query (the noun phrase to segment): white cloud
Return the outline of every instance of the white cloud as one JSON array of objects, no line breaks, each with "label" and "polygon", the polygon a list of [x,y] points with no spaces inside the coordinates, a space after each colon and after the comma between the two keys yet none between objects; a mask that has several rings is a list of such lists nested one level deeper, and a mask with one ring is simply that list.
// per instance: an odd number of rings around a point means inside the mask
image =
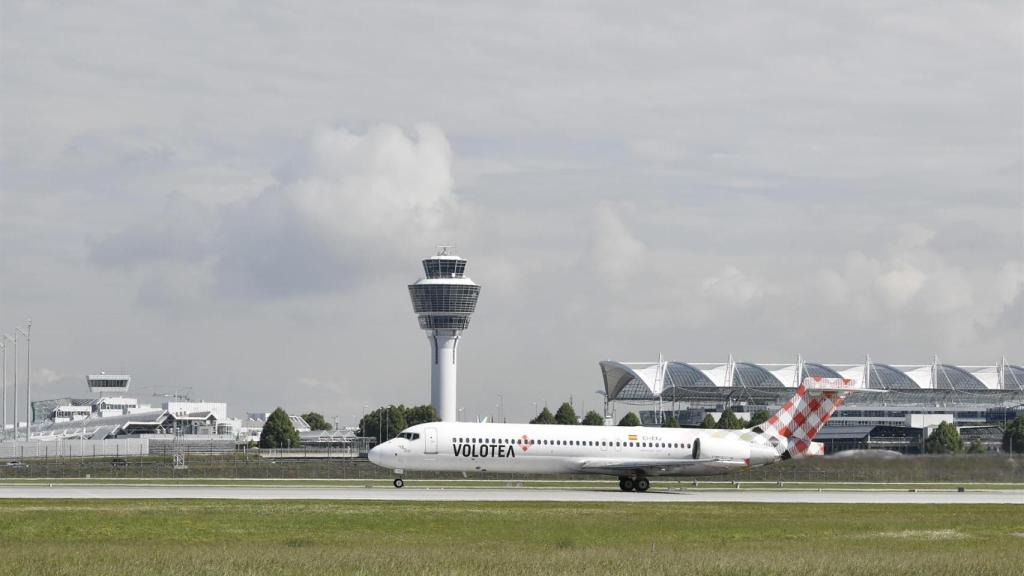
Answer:
[{"label": "white cloud", "polygon": [[451,148],[443,132],[434,125],[420,124],[411,138],[395,125],[377,125],[360,136],[342,128],[318,128],[297,171],[289,180],[269,189],[252,200],[228,206],[218,236],[222,240],[215,270],[219,287],[229,295],[283,296],[341,290],[353,286],[368,274],[394,273],[396,263],[422,255],[436,244],[450,243],[449,237],[463,224],[453,185]]},{"label": "white cloud", "polygon": [[644,282],[644,276],[648,271],[647,249],[644,244],[636,238],[623,222],[621,216],[632,212],[632,207],[626,204],[605,202],[599,202],[594,208],[591,226],[592,242],[590,254],[591,264],[608,287],[614,290],[621,290],[630,285]]},{"label": "white cloud", "polygon": [[881,272],[874,281],[874,286],[880,295],[883,302],[889,309],[897,310],[907,305],[919,292],[924,285],[927,279],[925,274],[911,265],[903,263],[897,263],[890,268]]},{"label": "white cloud", "polygon": [[713,299],[730,306],[748,306],[760,296],[761,289],[758,281],[750,277],[734,266],[727,266],[715,274],[705,279],[701,283],[702,291]]},{"label": "white cloud", "polygon": [[[420,255],[443,242],[466,220],[453,189],[451,146],[438,126],[418,124],[411,137],[395,125],[379,124],[360,135],[343,128],[318,128],[289,178],[247,198],[213,206],[180,193],[168,194],[162,210],[94,243],[92,258],[104,265],[144,269],[140,302],[165,305],[194,300],[197,293],[214,285],[227,295],[285,296],[295,294],[340,290],[351,286],[363,272],[385,270],[395,261]],[[192,262],[191,268],[179,266],[181,262]]]},{"label": "white cloud", "polygon": [[286,186],[285,195],[295,206],[300,216],[327,240],[343,251],[350,249],[351,243],[386,245],[404,253],[407,246],[422,246],[436,237],[458,206],[453,192],[452,153],[448,140],[438,127],[427,124],[416,125],[414,138],[407,136],[399,127],[392,125],[377,125],[361,136],[344,129],[318,129],[310,146],[308,172]]},{"label": "white cloud", "polygon": [[46,386],[58,382],[67,378],[67,376],[48,368],[40,368],[33,371],[33,385],[37,385]]}]

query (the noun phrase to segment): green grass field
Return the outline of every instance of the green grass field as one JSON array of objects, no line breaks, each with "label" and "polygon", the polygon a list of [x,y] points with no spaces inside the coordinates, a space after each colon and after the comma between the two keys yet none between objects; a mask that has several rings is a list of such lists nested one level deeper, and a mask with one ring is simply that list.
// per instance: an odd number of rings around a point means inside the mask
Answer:
[{"label": "green grass field", "polygon": [[525,503],[192,501],[0,500],[0,573],[69,575],[268,574],[526,574],[798,574],[802,576],[846,574],[925,574],[929,575],[1014,574],[1024,573],[1024,507],[991,505],[832,505]]}]

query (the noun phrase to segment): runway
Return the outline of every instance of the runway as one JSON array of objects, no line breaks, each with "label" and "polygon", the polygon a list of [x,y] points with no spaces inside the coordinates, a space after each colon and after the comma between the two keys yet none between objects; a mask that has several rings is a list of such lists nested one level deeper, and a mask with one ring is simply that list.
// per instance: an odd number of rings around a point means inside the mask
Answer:
[{"label": "runway", "polygon": [[679,502],[813,503],[850,504],[1024,504],[1024,490],[982,490],[959,492],[952,490],[821,490],[776,489],[772,490],[701,489],[697,490],[652,490],[646,493],[625,493],[616,489],[508,488],[433,488],[409,486],[399,489],[388,487],[304,487],[282,486],[149,485],[26,484],[22,485],[0,485],[0,499],[212,499],[281,500],[456,501],[499,502]]}]

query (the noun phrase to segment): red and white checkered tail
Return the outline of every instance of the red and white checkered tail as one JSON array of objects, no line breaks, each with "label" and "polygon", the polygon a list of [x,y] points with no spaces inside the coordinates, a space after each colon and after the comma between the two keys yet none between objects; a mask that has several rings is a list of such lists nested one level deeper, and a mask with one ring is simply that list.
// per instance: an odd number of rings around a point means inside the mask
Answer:
[{"label": "red and white checkered tail", "polygon": [[834,378],[808,377],[802,382],[793,397],[786,402],[780,410],[760,426],[763,431],[785,439],[787,450],[784,456],[796,458],[824,454],[823,444],[812,441],[816,435],[856,386],[853,380]]}]

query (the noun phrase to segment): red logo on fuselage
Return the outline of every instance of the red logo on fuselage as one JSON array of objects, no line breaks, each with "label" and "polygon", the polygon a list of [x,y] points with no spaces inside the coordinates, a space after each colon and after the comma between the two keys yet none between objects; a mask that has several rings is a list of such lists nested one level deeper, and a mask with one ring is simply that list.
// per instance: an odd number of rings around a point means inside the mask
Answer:
[{"label": "red logo on fuselage", "polygon": [[524,452],[528,451],[529,444],[529,440],[528,436],[524,434],[521,438],[519,443],[520,449]]}]

